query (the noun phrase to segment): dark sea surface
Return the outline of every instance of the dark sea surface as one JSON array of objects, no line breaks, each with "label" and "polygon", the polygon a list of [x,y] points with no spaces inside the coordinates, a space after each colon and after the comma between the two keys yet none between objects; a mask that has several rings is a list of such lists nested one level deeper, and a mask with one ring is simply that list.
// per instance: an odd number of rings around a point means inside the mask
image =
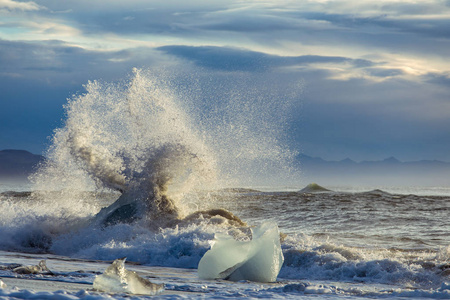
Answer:
[{"label": "dark sea surface", "polygon": [[[349,283],[363,285],[362,289],[374,290],[379,285],[405,290],[425,291],[432,297],[444,298],[449,296],[446,286],[450,275],[450,197],[391,193],[380,190],[361,192],[336,192],[262,191],[246,189],[230,189],[220,191],[200,192],[196,201],[198,209],[225,208],[238,216],[252,227],[267,221],[273,221],[277,223],[282,234],[282,247],[285,260],[279,276],[280,280],[299,282],[309,281],[315,283],[345,285]],[[49,230],[57,217],[44,209],[45,205],[28,204],[36,200],[30,192],[3,192],[0,196],[3,217],[0,229],[0,250],[28,253],[48,253],[80,259],[111,260],[123,255],[144,265],[195,269],[218,229],[210,224],[196,223],[184,228],[168,228],[155,232],[144,228],[140,225],[118,225],[99,233],[92,229],[80,230],[82,218],[74,217],[71,222],[81,222],[77,225],[68,226],[66,221],[58,223],[66,225],[66,230],[59,233],[54,228]],[[105,206],[117,199],[117,194],[98,194],[86,193],[81,201],[96,199]],[[52,242],[46,246],[36,241],[51,235]],[[32,237],[34,243],[24,243]],[[5,214],[17,213],[13,218]]]}]

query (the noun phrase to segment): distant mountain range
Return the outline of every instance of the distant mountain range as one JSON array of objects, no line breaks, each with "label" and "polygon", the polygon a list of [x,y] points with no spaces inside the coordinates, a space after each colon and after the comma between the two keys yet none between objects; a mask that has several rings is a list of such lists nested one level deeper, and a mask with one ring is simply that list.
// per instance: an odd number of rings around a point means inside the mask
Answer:
[{"label": "distant mountain range", "polygon": [[[313,157],[302,154],[297,157],[297,163],[302,173],[302,180],[306,182],[317,182],[323,185],[368,185],[372,186],[376,185],[393,186],[398,185],[445,186],[450,186],[450,163],[436,160],[427,160],[406,162],[402,162],[397,159],[392,157],[379,161],[366,161],[356,162],[348,158],[340,161],[327,161],[318,157]],[[45,160],[45,156],[33,154],[24,150],[10,150],[0,150],[0,180],[4,181],[9,180],[26,179],[36,168],[39,164]]]},{"label": "distant mountain range", "polygon": [[16,150],[10,149],[6,150],[0,150],[0,180],[25,180],[36,168],[41,162],[45,160],[45,157],[41,155],[36,155],[24,150]]},{"label": "distant mountain range", "polygon": [[427,160],[404,162],[400,161],[394,157],[390,157],[380,161],[367,161],[355,162],[349,158],[339,161],[326,161],[319,157],[312,157],[304,154],[300,154],[297,158],[300,162],[306,165],[311,165],[318,166],[322,165],[333,166],[347,166],[345,167],[354,166],[394,166],[392,165],[400,166],[398,165],[407,166],[419,166],[417,165],[426,166],[434,166],[449,167],[450,163],[436,160]]},{"label": "distant mountain range", "polygon": [[312,182],[318,182],[322,184],[337,184],[341,185],[345,184],[352,185],[358,184],[375,185],[401,185],[450,186],[450,163],[436,160],[424,160],[418,161],[402,162],[394,157],[390,157],[380,161],[366,161],[356,162],[348,158],[340,161],[327,161],[317,157],[313,157],[302,154],[297,157],[297,161],[304,177]]}]

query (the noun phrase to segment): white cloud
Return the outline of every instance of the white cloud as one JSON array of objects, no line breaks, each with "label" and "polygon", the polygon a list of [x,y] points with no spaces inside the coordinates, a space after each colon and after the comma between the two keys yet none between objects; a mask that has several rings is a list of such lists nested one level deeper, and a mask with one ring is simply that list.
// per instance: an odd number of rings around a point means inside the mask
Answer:
[{"label": "white cloud", "polygon": [[38,34],[47,37],[47,39],[59,39],[63,40],[68,37],[80,35],[82,33],[78,29],[65,24],[57,23],[50,20],[42,20],[42,18],[39,22],[33,21],[25,22],[24,24],[25,26],[34,30],[34,34]]},{"label": "white cloud", "polygon": [[0,11],[4,10],[11,11],[15,10],[26,11],[36,11],[42,9],[43,9],[43,7],[31,1],[27,2],[18,2],[11,0],[0,0]]}]

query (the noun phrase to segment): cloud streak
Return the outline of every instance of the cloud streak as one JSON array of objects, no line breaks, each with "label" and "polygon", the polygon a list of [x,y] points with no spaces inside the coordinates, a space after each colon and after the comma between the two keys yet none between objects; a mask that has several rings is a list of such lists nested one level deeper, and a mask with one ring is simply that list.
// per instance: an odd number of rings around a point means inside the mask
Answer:
[{"label": "cloud streak", "polygon": [[19,2],[11,0],[0,0],[0,11],[16,11],[14,10],[23,11],[36,11],[42,9],[44,8],[40,6],[34,2],[31,1],[27,2]]}]

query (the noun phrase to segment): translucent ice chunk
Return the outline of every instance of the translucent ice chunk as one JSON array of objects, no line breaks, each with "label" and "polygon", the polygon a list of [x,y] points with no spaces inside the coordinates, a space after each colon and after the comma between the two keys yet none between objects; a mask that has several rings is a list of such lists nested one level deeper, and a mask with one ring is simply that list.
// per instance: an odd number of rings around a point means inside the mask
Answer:
[{"label": "translucent ice chunk", "polygon": [[275,282],[284,260],[281,248],[278,226],[275,223],[267,222],[252,230],[252,241],[236,241],[232,237],[224,235],[217,235],[210,250],[206,252],[200,261],[198,267],[198,276],[202,279],[223,279],[236,281],[241,280],[247,280],[261,282]]},{"label": "translucent ice chunk", "polygon": [[38,274],[42,273],[47,274],[52,274],[52,273],[48,268],[46,265],[46,261],[45,260],[41,260],[38,265],[30,266],[21,266],[13,269],[13,271],[19,274]]},{"label": "translucent ice chunk", "polygon": [[93,283],[94,288],[101,291],[115,293],[126,293],[137,294],[154,295],[162,292],[164,288],[164,284],[155,284],[146,279],[139,276],[136,272],[132,271],[126,270],[124,265],[126,258],[116,260],[107,268],[103,274],[96,277]]}]

